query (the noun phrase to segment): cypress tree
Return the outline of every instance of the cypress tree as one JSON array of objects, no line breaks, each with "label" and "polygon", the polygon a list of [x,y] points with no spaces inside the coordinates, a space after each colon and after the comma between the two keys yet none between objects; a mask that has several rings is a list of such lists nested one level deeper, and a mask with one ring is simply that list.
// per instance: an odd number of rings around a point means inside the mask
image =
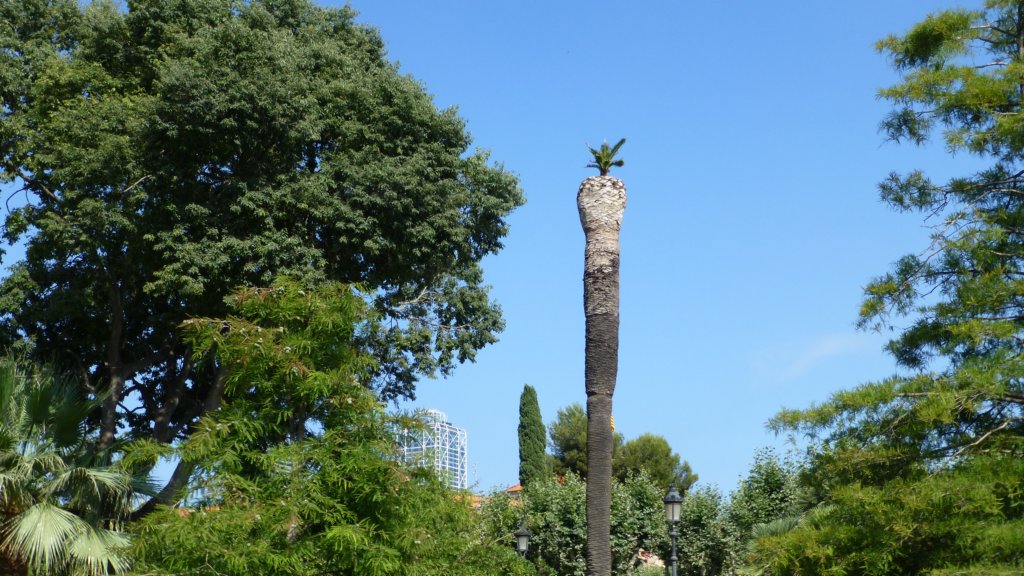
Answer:
[{"label": "cypress tree", "polygon": [[546,476],[547,472],[547,461],[545,453],[546,439],[546,431],[541,416],[536,390],[531,385],[525,385],[520,400],[520,420],[518,429],[520,466],[519,471],[520,484],[525,487],[534,480]]}]

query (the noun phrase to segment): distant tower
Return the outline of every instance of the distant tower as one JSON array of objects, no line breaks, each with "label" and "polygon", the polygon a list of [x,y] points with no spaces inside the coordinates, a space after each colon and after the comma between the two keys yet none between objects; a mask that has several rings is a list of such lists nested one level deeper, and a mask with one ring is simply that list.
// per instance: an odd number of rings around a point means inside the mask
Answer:
[{"label": "distant tower", "polygon": [[432,409],[425,412],[425,428],[421,430],[402,430],[399,440],[405,462],[432,468],[437,471],[439,476],[453,488],[460,489],[468,489],[468,437],[466,431],[453,425],[447,421],[447,416],[442,412]]}]

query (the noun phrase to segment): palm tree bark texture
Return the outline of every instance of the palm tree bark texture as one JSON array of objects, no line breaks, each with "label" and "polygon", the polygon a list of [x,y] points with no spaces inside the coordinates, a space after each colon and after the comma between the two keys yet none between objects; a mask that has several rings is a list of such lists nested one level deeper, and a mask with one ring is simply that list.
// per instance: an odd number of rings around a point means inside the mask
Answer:
[{"label": "palm tree bark texture", "polygon": [[586,576],[611,576],[610,518],[613,434],[611,422],[612,400],[617,374],[619,314],[619,234],[626,201],[626,187],[619,179],[605,175],[589,177],[580,184],[577,200],[581,223],[586,236],[584,275],[584,304],[586,328],[585,355],[585,378],[588,420],[587,437],[587,488],[586,492],[587,530]]}]

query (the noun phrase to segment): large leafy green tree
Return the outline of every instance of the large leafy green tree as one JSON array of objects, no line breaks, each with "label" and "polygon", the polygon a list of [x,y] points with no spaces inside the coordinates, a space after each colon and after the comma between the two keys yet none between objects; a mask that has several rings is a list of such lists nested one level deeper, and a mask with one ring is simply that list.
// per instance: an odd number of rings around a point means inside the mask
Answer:
[{"label": "large leafy green tree", "polygon": [[670,484],[674,484],[681,493],[685,493],[698,479],[688,462],[681,460],[679,455],[673,451],[665,437],[647,433],[626,441],[616,452],[613,462],[614,475],[620,479],[625,479],[628,475],[644,471],[653,482],[666,493]]},{"label": "large leafy green tree", "polygon": [[184,336],[199,357],[214,354],[227,370],[222,408],[204,415],[196,431],[179,449],[180,457],[198,468],[190,486],[199,504],[186,510],[163,508],[141,520],[133,549],[139,574],[407,575],[412,576],[527,574],[533,571],[511,549],[480,540],[470,501],[446,488],[431,470],[406,468],[397,457],[395,434],[378,400],[354,378],[367,360],[357,336],[364,307],[348,288],[334,284],[310,291],[294,280],[283,279],[268,289],[246,289],[231,299],[232,314],[222,319],[200,318],[189,321]]},{"label": "large leafy green tree", "polygon": [[555,419],[549,426],[550,445],[553,458],[553,467],[556,474],[562,475],[570,471],[585,479],[586,475],[586,416],[583,406],[578,403],[574,403],[557,411]]},{"label": "large leafy green tree", "polygon": [[526,486],[534,480],[546,477],[549,473],[549,462],[545,451],[547,435],[542,419],[536,391],[531,385],[525,385],[520,398],[520,419],[518,428],[520,465],[519,472],[520,485]]},{"label": "large leafy green tree", "polygon": [[751,467],[746,476],[741,479],[737,488],[730,496],[727,515],[741,541],[749,540],[755,527],[775,521],[788,516],[797,511],[801,495],[796,467],[789,463],[781,461],[772,449],[761,449],[756,452]]},{"label": "large leafy green tree", "polygon": [[77,374],[83,391],[104,401],[91,420],[105,449],[121,436],[169,444],[185,438],[200,417],[218,405],[226,376],[222,363],[198,357],[176,328],[189,317],[226,315],[225,298],[236,286],[267,286],[277,274],[296,274],[312,284],[330,279],[359,284],[381,320],[360,336],[377,361],[365,367],[382,400],[413,395],[417,375],[445,373],[495,339],[503,322],[482,281],[480,259],[500,249],[508,212],[523,201],[515,178],[468,148],[471,140],[454,110],[437,111],[423,87],[386,60],[383,42],[373,29],[354,23],[352,9],[323,9],[306,0],[132,0],[122,7],[114,1],[26,0],[0,3],[0,181],[20,186],[28,202],[9,213],[2,232],[9,242],[25,242],[28,254],[0,284],[0,339],[31,343],[33,353]]},{"label": "large leafy green tree", "polygon": [[[651,434],[643,434],[626,442],[622,433],[615,432],[613,438],[613,476],[621,481],[642,471],[658,486],[667,491],[669,484],[674,482],[679,490],[685,492],[698,478],[686,461],[681,460],[678,454],[674,453],[664,437]],[[561,475],[572,472],[582,478],[587,479],[587,420],[583,405],[574,403],[557,411],[555,420],[549,425],[551,460],[555,473]]]},{"label": "large leafy green tree", "polygon": [[729,504],[723,501],[721,493],[713,487],[702,486],[688,492],[682,504],[678,541],[679,573],[684,576],[725,576],[734,574],[740,550],[743,546],[734,524],[729,520]]},{"label": "large leafy green tree", "polygon": [[899,332],[887,348],[909,373],[840,393],[811,409],[783,411],[773,423],[780,429],[803,431],[817,438],[807,483],[819,491],[820,503],[808,511],[794,530],[759,540],[763,568],[777,574],[1010,574],[1024,570],[1024,541],[1018,537],[1024,530],[1019,463],[1024,453],[1024,234],[1024,72],[1024,1],[989,0],[978,10],[949,10],[933,14],[902,35],[888,37],[877,45],[902,75],[901,82],[880,92],[895,108],[882,126],[891,139],[924,143],[939,133],[947,150],[973,154],[988,165],[975,173],[936,183],[921,171],[891,175],[881,186],[882,199],[900,211],[919,211],[934,223],[931,245],[920,254],[903,257],[891,272],[868,284],[860,324]]}]

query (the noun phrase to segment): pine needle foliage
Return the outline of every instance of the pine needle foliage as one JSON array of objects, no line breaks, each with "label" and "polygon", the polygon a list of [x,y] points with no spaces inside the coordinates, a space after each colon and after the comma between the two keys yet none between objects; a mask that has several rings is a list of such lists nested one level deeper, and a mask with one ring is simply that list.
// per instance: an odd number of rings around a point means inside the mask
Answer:
[{"label": "pine needle foliage", "polygon": [[792,531],[758,539],[754,563],[766,574],[1000,574],[1024,571],[1021,513],[1021,463],[1024,452],[1024,204],[1024,51],[1024,1],[987,0],[979,10],[946,10],[931,15],[904,34],[885,38],[877,45],[902,75],[900,82],[879,92],[895,108],[880,126],[889,139],[924,144],[938,136],[948,151],[969,153],[988,163],[986,169],[937,183],[922,172],[892,173],[880,186],[881,198],[896,210],[919,212],[932,227],[931,244],[922,253],[901,258],[891,271],[868,284],[860,315],[860,327],[896,331],[887,349],[906,372],[891,378],[834,394],[829,400],[807,409],[783,411],[770,423],[775,430],[802,433],[815,440],[804,484],[816,492],[819,502]]},{"label": "pine needle foliage", "polygon": [[907,175],[891,174],[880,186],[882,198],[896,209],[919,211],[933,222],[932,245],[920,255],[904,256],[891,271],[868,284],[859,323],[864,328],[898,329],[902,320],[910,322],[887,346],[897,362],[914,373],[837,394],[830,400],[809,410],[783,411],[772,423],[777,430],[796,429],[811,433],[827,432],[826,443],[840,451],[854,450],[862,465],[924,462],[936,466],[973,453],[1024,455],[1024,338],[1024,238],[1020,224],[1024,219],[1024,134],[1020,94],[1024,92],[1024,61],[1018,47],[1024,43],[1024,2],[990,1],[979,11],[954,10],[933,14],[901,36],[890,36],[877,45],[903,74],[903,82],[880,92],[896,109],[881,125],[891,139],[924,142],[940,131],[950,152],[966,151],[992,161],[992,167],[939,185],[917,170]]}]

